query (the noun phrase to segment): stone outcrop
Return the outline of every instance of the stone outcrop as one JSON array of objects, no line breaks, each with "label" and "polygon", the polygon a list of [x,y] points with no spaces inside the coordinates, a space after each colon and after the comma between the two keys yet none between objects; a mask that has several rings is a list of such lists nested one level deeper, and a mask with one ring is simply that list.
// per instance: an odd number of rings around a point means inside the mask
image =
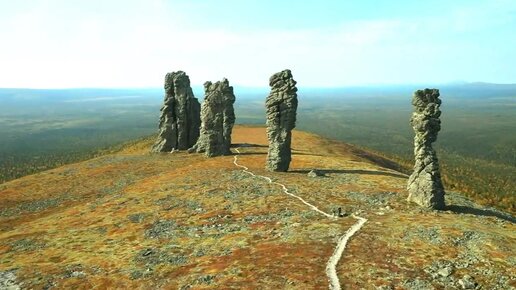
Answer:
[{"label": "stone outcrop", "polygon": [[205,98],[201,108],[201,123],[200,136],[197,142],[193,147],[189,149],[189,152],[196,152],[200,153],[204,152],[206,156],[211,157],[231,154],[230,148],[231,144],[231,135],[235,120],[234,107],[235,97],[233,91],[233,87],[229,85],[228,80],[224,78],[223,80],[215,83],[207,82],[204,84],[205,94]]},{"label": "stone outcrop", "polygon": [[414,145],[414,150],[415,160],[414,171],[409,178],[407,188],[409,192],[408,200],[416,203],[423,207],[434,209],[445,209],[445,201],[444,197],[445,193],[440,174],[438,161],[436,153],[431,144],[436,141],[438,132],[440,131],[441,123],[439,118],[441,113],[440,108],[441,103],[439,90],[435,89],[416,90],[413,97],[412,102],[415,109],[412,115],[410,122],[415,132]]},{"label": "stone outcrop", "polygon": [[269,146],[266,165],[266,169],[270,171],[287,171],[291,160],[291,131],[295,128],[296,118],[296,113],[298,104],[296,82],[293,78],[290,70],[285,70],[271,76],[269,82],[271,89],[270,93],[266,100],[266,121]]},{"label": "stone outcrop", "polygon": [[174,150],[186,150],[196,143],[199,136],[200,124],[200,103],[194,96],[190,84],[190,79],[182,70],[177,72],[167,73],[165,79],[165,98],[163,107],[161,109],[161,114],[159,124],[159,136],[152,148],[152,152],[170,152]]}]

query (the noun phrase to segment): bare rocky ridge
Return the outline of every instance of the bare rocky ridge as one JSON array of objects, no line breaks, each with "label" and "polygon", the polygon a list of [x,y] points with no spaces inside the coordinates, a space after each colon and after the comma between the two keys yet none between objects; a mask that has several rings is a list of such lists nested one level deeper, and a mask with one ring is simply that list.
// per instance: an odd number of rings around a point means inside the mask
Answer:
[{"label": "bare rocky ridge", "polygon": [[[235,126],[232,131],[235,156],[207,158],[199,154],[147,154],[155,139],[148,138],[127,146],[122,151],[28,176],[0,184],[0,286],[27,289],[80,289],[96,287],[106,289],[328,289],[328,263],[347,233],[352,233],[334,270],[342,289],[515,289],[516,248],[512,246],[516,238],[515,217],[479,205],[455,192],[446,192],[447,208],[443,211],[429,211],[406,204],[406,177],[388,169],[366,152],[355,150],[352,146],[297,130],[292,131],[292,147],[304,153],[295,155],[288,173],[265,172],[264,164],[268,141],[265,128],[256,126]],[[349,231],[357,222],[353,215],[369,219],[357,232]],[[313,169],[324,172],[326,177],[310,178],[306,173]]]},{"label": "bare rocky ridge", "polygon": [[152,147],[152,152],[170,152],[174,150],[186,150],[196,143],[199,136],[200,120],[200,104],[193,94],[190,84],[190,80],[184,71],[176,71],[178,72],[167,73],[165,79],[165,97],[164,104],[161,110],[158,139]]},{"label": "bare rocky ridge", "polygon": [[231,142],[231,135],[235,120],[234,107],[235,97],[233,91],[233,87],[229,85],[228,80],[224,78],[223,80],[215,83],[207,82],[204,84],[205,92],[205,98],[201,110],[201,123],[200,136],[196,144],[187,151],[192,152],[196,152],[200,153],[204,152],[206,156],[211,157],[231,154],[230,148]]},{"label": "bare rocky ridge", "polygon": [[439,108],[441,103],[439,89],[426,89],[416,91],[413,96],[412,103],[415,108],[411,118],[410,122],[415,132],[414,145],[414,150],[415,160],[414,171],[409,179],[407,188],[409,192],[408,200],[416,203],[423,207],[434,209],[445,209],[445,203],[444,197],[445,193],[440,174],[438,161],[436,153],[431,144],[436,141],[438,133],[441,127],[440,116],[441,112]]},{"label": "bare rocky ridge", "polygon": [[293,78],[290,70],[285,70],[271,76],[269,82],[271,89],[270,93],[266,100],[266,114],[267,134],[269,143],[269,147],[266,165],[266,169],[270,171],[287,171],[289,167],[291,159],[291,131],[295,128],[296,118],[296,113],[298,104],[296,82]]}]

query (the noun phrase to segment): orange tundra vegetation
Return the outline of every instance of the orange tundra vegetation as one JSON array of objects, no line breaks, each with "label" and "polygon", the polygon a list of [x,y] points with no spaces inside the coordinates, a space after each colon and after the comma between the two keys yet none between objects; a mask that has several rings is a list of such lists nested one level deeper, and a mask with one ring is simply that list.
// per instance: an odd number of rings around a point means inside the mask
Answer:
[{"label": "orange tundra vegetation", "polygon": [[[442,211],[427,211],[407,203],[406,175],[399,172],[396,164],[376,154],[305,132],[293,130],[293,158],[289,172],[269,172],[265,170],[266,136],[264,127],[236,126],[233,132],[234,147],[241,144],[238,162],[253,172],[284,184],[293,193],[328,213],[340,207],[344,217],[329,219],[282,192],[280,187],[249,175],[233,164],[234,156],[207,157],[183,152],[152,154],[148,151],[155,138],[147,138],[112,153],[10,181],[0,185],[0,273],[12,283],[26,288],[89,289],[127,288],[202,289],[245,288],[290,289],[327,289],[328,283],[325,268],[338,240],[355,222],[350,213],[357,213],[369,220],[351,239],[336,269],[343,289],[358,289],[390,286],[405,290],[415,285],[439,288],[449,285],[459,286],[468,279],[488,289],[507,289],[516,285],[510,278],[516,275],[514,264],[516,229],[513,218],[500,212],[484,208],[453,192],[446,194],[449,209]],[[318,169],[326,174],[322,177],[308,177],[310,169]],[[441,276],[443,269],[452,269]]]}]

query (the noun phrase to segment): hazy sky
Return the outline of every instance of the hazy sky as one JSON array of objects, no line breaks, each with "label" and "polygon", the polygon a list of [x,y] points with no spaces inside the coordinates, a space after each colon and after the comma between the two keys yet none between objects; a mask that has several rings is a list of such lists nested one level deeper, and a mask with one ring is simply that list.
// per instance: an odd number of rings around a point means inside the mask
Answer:
[{"label": "hazy sky", "polygon": [[181,0],[84,0],[80,1],[68,0],[0,0],[0,87],[60,88],[65,87],[161,87],[166,71],[184,70],[189,74],[193,84],[201,84],[207,80],[215,81],[227,76],[232,84],[248,86],[267,86],[270,74],[286,68],[292,69],[294,77],[302,86],[340,86],[394,83],[438,83],[458,81],[480,81],[516,84],[516,0],[334,0],[284,0]]}]

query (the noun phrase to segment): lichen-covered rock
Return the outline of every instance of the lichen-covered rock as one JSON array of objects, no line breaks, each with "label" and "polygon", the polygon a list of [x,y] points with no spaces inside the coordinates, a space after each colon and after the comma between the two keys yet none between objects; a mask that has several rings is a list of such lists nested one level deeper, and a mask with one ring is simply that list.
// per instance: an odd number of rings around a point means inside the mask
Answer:
[{"label": "lichen-covered rock", "polygon": [[271,76],[269,83],[271,91],[266,100],[266,115],[267,133],[269,144],[266,166],[266,169],[270,171],[287,171],[291,160],[291,131],[295,128],[296,118],[296,113],[298,104],[296,82],[293,78],[290,70],[285,70]]},{"label": "lichen-covered rock", "polygon": [[432,143],[436,141],[438,132],[440,131],[441,123],[439,118],[441,113],[440,108],[441,101],[439,98],[439,90],[435,89],[416,90],[413,97],[412,103],[415,108],[410,122],[415,132],[414,145],[414,150],[415,160],[414,171],[409,178],[407,188],[409,192],[408,200],[416,203],[423,207],[434,209],[445,209],[445,201],[444,197],[445,193],[440,174],[438,161],[435,150],[432,147]]},{"label": "lichen-covered rock", "polygon": [[186,150],[196,143],[199,136],[200,124],[200,104],[193,94],[190,84],[190,80],[184,71],[176,71],[178,72],[167,73],[165,79],[165,98],[163,107],[161,109],[161,113],[159,125],[159,136],[152,148],[152,152],[170,152],[174,150]]},{"label": "lichen-covered rock", "polygon": [[233,87],[229,85],[228,80],[224,78],[223,80],[215,83],[208,82],[204,83],[205,97],[201,110],[201,123],[200,136],[196,144],[187,151],[192,152],[196,152],[200,153],[204,152],[206,156],[211,157],[230,154],[231,136],[232,131],[235,121],[234,107],[235,97],[233,91]]}]

